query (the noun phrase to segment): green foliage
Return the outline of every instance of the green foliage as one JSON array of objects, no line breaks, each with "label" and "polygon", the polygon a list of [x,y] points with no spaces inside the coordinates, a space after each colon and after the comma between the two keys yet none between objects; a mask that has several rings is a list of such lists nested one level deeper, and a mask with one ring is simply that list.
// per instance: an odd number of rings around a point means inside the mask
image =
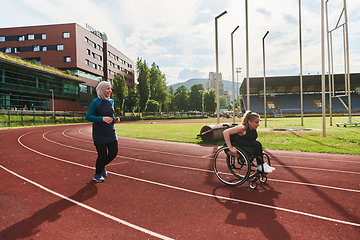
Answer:
[{"label": "green foliage", "polygon": [[199,91],[204,91],[204,88],[202,84],[195,84],[191,86],[190,99],[190,109],[193,110],[198,111],[202,111],[202,92]]},{"label": "green foliage", "polygon": [[216,94],[214,89],[210,89],[210,90],[205,92],[204,97],[204,107],[206,112],[210,113],[214,113],[216,110]]},{"label": "green foliage", "polygon": [[139,96],[140,106],[141,110],[144,112],[146,108],[146,105],[149,99],[150,95],[149,73],[148,67],[146,61],[141,59],[142,58],[138,58],[136,64],[136,73],[138,77],[137,79],[138,83],[136,87],[137,92]]},{"label": "green foliage", "polygon": [[35,59],[35,63],[33,63],[30,61],[28,61],[19,57],[11,56],[4,53],[0,52],[0,58],[1,58],[14,62],[29,66],[43,70],[54,73],[77,79],[79,78],[71,74],[67,74],[67,73],[53,67],[48,66],[44,65],[37,64]]},{"label": "green foliage", "polygon": [[164,74],[162,74],[158,66],[157,66],[154,61],[150,70],[150,78],[149,82],[150,90],[150,99],[156,100],[156,101],[160,103],[160,107],[166,101],[167,97],[167,93],[166,78]]},{"label": "green foliage", "polygon": [[175,90],[174,97],[174,102],[175,108],[179,111],[188,111],[189,109],[189,92],[186,86],[185,85],[181,85]]},{"label": "green foliage", "polygon": [[130,110],[130,112],[134,111],[134,110],[137,105],[138,101],[138,97],[136,92],[134,91],[130,93],[129,94],[126,98],[125,101],[125,110],[129,112]]},{"label": "green foliage", "polygon": [[222,107],[228,107],[227,100],[225,96],[221,95],[220,97],[219,95],[219,106]]},{"label": "green foliage", "polygon": [[121,111],[123,110],[123,103],[128,94],[128,88],[126,84],[125,79],[123,76],[120,76],[116,74],[115,73],[112,86],[113,90],[113,93],[117,98],[119,106],[118,106]]},{"label": "green foliage", "polygon": [[160,104],[155,100],[151,99],[150,99],[147,104],[147,108],[146,111],[149,112],[157,112],[159,109]]}]

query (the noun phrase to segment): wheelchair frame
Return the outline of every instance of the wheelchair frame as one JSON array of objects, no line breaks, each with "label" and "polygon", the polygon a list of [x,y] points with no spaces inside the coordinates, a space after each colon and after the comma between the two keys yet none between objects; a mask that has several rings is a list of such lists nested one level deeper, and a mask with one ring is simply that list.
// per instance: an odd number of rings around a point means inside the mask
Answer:
[{"label": "wheelchair frame", "polygon": [[[260,180],[261,183],[265,183],[267,180],[267,174],[263,170],[258,172],[256,165],[252,162],[258,157],[254,155],[254,149],[250,147],[241,147],[235,146],[237,150],[236,156],[231,152],[227,146],[223,146],[214,154],[213,161],[214,170],[216,175],[220,181],[228,185],[233,186],[237,186],[241,185],[247,181],[249,181],[249,187],[252,189],[256,189],[258,185],[257,180]],[[263,153],[263,159],[265,164],[266,159],[270,167],[270,158],[268,154]]]}]

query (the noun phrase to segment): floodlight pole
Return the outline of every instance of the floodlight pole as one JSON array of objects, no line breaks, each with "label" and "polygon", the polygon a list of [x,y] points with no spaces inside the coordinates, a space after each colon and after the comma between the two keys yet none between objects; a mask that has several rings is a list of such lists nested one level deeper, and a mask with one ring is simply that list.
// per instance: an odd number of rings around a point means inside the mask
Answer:
[{"label": "floodlight pole", "polygon": [[[238,74],[241,73],[241,69],[243,68],[236,68],[237,78],[237,100],[236,100],[238,105],[237,106],[237,110],[241,109],[240,108],[239,99],[239,95],[238,97],[239,93],[238,80]],[[239,115],[239,111],[237,111],[237,115]]]},{"label": "floodlight pole", "polygon": [[247,109],[245,110],[250,110],[250,95],[249,78],[249,52],[248,35],[248,2],[249,1],[245,0],[245,6],[246,30],[246,69],[247,79],[246,83],[247,89]]},{"label": "floodlight pole", "polygon": [[267,108],[266,91],[266,82],[265,65],[265,45],[264,41],[269,32],[268,30],[262,39],[263,51],[263,66],[264,78],[263,76],[264,82],[264,106],[265,122],[265,127],[267,127],[267,116],[266,112]]},{"label": "floodlight pole", "polygon": [[53,117],[55,117],[54,101],[54,93],[53,89],[50,89],[50,90],[52,94],[52,105]]},{"label": "floodlight pole", "polygon": [[218,39],[217,22],[218,18],[219,18],[228,12],[226,11],[225,11],[219,15],[215,17],[215,38],[216,56],[216,86],[217,104],[217,124],[221,123],[220,122],[219,115],[220,108],[219,101],[219,77],[218,57]]},{"label": "floodlight pole", "polygon": [[321,0],[321,45],[322,65],[322,76],[321,80],[322,90],[322,117],[323,133],[323,137],[326,137],[326,110],[325,91],[325,55],[324,36],[324,0]]},{"label": "floodlight pole", "polygon": [[231,47],[232,63],[232,82],[233,98],[232,96],[233,104],[233,123],[235,123],[235,92],[234,75],[234,58],[233,41],[233,35],[235,31],[240,27],[238,25],[233,31],[231,34]]},{"label": "floodlight pole", "polygon": [[204,91],[202,90],[200,90],[198,91],[202,93],[202,115],[204,118]]},{"label": "floodlight pole", "polygon": [[303,126],[303,116],[304,118],[303,109],[303,82],[302,65],[302,41],[301,16],[301,0],[299,0],[299,40],[300,58],[300,93],[301,111],[301,126]]}]

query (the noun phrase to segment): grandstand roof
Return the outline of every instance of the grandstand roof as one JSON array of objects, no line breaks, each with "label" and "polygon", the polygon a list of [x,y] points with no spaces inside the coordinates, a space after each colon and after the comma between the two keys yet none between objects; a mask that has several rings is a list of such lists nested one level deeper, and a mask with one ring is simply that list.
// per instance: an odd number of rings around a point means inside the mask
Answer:
[{"label": "grandstand roof", "polygon": [[[300,76],[282,76],[278,77],[266,77],[266,85],[267,91],[275,91],[275,93],[300,93]],[[303,92],[321,92],[321,74],[316,75],[303,75]],[[263,77],[249,78],[250,86],[250,94],[261,94],[259,92],[264,90],[264,84]],[[345,78],[344,74],[334,74],[335,87],[335,91],[345,91]],[[360,87],[360,73],[351,73],[350,76],[350,84],[351,90],[355,90],[356,87]],[[240,88],[240,95],[247,95],[246,84],[246,78],[244,78]],[[328,75],[325,76],[326,86],[326,91],[328,91],[329,82]]]}]

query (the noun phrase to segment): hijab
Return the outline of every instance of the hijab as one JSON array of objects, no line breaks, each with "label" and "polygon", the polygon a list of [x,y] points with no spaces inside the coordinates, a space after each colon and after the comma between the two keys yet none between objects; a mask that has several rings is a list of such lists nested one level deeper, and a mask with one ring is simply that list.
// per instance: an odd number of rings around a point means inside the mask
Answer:
[{"label": "hijab", "polygon": [[111,86],[109,82],[107,81],[103,81],[101,82],[100,82],[96,88],[96,90],[98,98],[102,99],[103,100],[107,100],[107,102],[110,98],[110,95],[108,98],[105,93],[106,91],[107,86]]}]

